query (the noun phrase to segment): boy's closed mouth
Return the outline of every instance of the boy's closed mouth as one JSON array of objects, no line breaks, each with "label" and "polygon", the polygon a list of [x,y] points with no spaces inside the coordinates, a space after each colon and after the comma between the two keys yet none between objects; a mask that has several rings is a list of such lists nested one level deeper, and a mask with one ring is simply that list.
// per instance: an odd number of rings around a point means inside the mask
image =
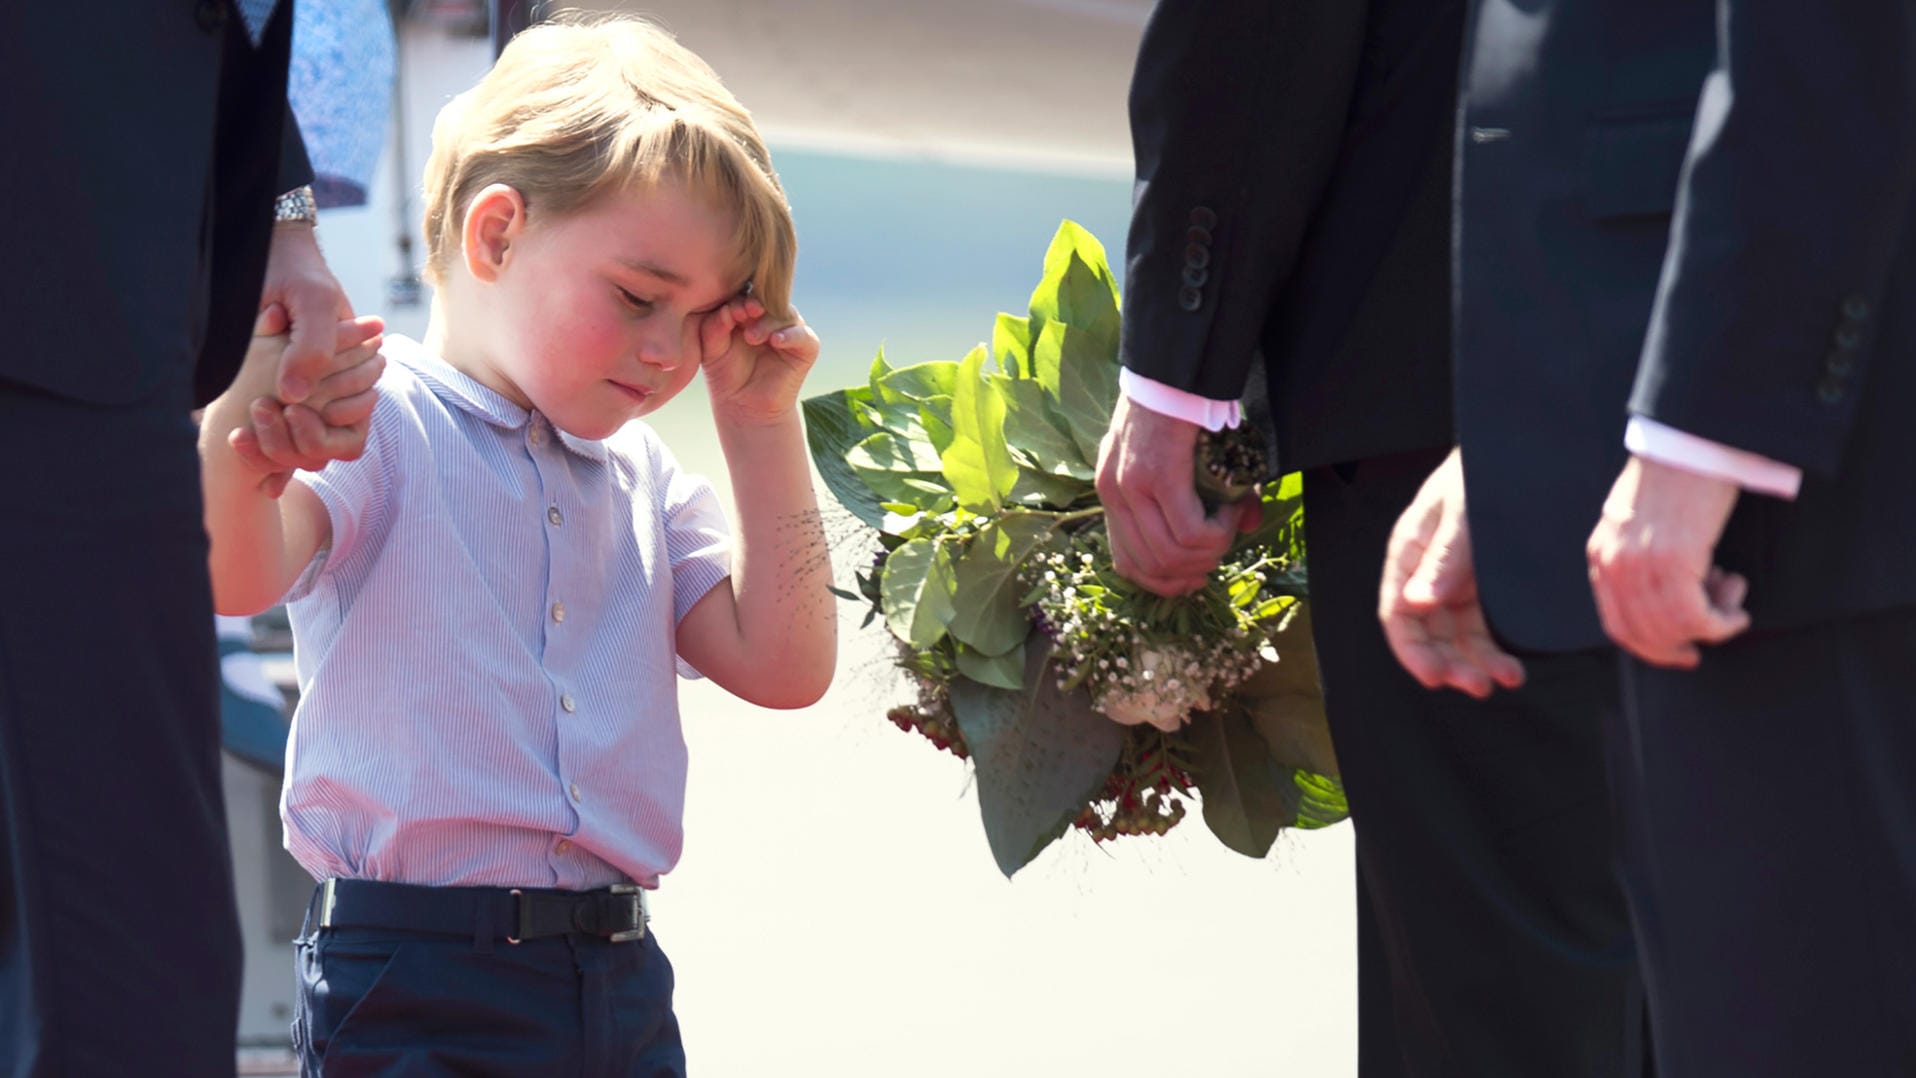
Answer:
[{"label": "boy's closed mouth", "polygon": [[649,399],[656,391],[644,387],[613,380],[608,380],[612,384],[626,393],[637,401],[642,402]]}]

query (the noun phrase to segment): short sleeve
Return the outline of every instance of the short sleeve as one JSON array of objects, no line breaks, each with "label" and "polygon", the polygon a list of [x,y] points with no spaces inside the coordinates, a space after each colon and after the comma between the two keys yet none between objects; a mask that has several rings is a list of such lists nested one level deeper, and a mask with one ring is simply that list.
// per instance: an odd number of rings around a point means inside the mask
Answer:
[{"label": "short sleeve", "polygon": [[390,518],[388,499],[395,487],[396,448],[393,436],[395,425],[403,421],[401,405],[383,388],[371,418],[365,451],[356,460],[333,460],[319,471],[297,471],[294,478],[315,492],[325,507],[330,521],[330,538],[303,570],[281,602],[293,602],[311,593],[325,574],[349,563],[357,552],[378,546]]},{"label": "short sleeve", "polygon": [[674,618],[677,623],[714,587],[730,575],[730,528],[712,486],[702,477],[683,471],[661,444],[659,485],[660,513],[673,580]]}]

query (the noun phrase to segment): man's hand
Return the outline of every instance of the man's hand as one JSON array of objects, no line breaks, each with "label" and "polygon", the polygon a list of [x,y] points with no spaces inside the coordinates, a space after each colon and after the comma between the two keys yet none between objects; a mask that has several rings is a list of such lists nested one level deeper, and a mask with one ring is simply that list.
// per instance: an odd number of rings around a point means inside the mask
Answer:
[{"label": "man's hand", "polygon": [[287,221],[274,227],[261,303],[263,323],[255,329],[256,336],[271,336],[291,330],[291,339],[278,363],[270,399],[257,411],[254,433],[233,444],[246,464],[258,471],[289,473],[296,469],[316,469],[333,459],[350,459],[362,451],[375,396],[361,391],[377,379],[379,366],[371,366],[349,381],[366,385],[346,392],[332,379],[348,370],[352,353],[338,345],[338,325],[353,318],[351,305],[321,256],[312,225]]},{"label": "man's hand", "polygon": [[1602,516],[1586,547],[1592,586],[1605,631],[1623,649],[1651,665],[1688,669],[1700,663],[1699,643],[1722,643],[1746,630],[1751,620],[1742,605],[1748,587],[1744,577],[1713,567],[1714,551],[1740,492],[1734,483],[1633,456],[1624,468],[1605,503]]},{"label": "man's hand", "polygon": [[1460,451],[1454,450],[1427,480],[1394,528],[1390,538],[1381,585],[1378,614],[1391,649],[1401,665],[1427,689],[1451,687],[1480,699],[1489,696],[1495,685],[1514,690],[1524,682],[1522,663],[1499,648],[1490,634],[1478,597],[1467,521]]},{"label": "man's hand", "polygon": [[1261,500],[1257,494],[1221,507],[1215,517],[1206,517],[1194,485],[1198,425],[1145,409],[1121,395],[1100,448],[1096,488],[1103,503],[1115,569],[1126,578],[1158,595],[1173,596],[1198,591],[1229,549],[1237,532],[1254,530],[1261,517]]}]

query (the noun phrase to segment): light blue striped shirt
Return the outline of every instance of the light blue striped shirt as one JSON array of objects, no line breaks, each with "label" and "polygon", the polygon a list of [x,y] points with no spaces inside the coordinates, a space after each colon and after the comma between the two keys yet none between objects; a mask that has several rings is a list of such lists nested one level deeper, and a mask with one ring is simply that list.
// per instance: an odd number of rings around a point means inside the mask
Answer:
[{"label": "light blue striped shirt", "polygon": [[316,878],[347,877],[422,884],[592,888],[629,880],[653,887],[680,857],[686,761],[676,695],[675,623],[729,572],[728,530],[711,487],[681,470],[654,431],[636,421],[602,443],[574,438],[462,374],[412,340],[390,335],[365,455],[297,476],[319,494],[331,517],[332,541],[287,596],[301,695],[289,743],[281,810],[287,850]]}]

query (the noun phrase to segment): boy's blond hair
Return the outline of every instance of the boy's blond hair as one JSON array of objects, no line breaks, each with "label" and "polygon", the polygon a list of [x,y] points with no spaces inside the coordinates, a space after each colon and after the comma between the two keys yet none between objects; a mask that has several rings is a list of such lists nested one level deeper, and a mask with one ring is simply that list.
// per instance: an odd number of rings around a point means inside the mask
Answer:
[{"label": "boy's blond hair", "polygon": [[515,36],[482,82],[445,105],[437,119],[425,178],[427,278],[438,285],[461,246],[465,213],[476,193],[497,182],[518,189],[531,215],[575,213],[603,193],[675,179],[736,216],[735,269],[771,314],[787,316],[796,245],[790,212],[765,147],[747,111],[730,95],[710,67],[661,29],[640,19],[617,18],[542,23]]}]

